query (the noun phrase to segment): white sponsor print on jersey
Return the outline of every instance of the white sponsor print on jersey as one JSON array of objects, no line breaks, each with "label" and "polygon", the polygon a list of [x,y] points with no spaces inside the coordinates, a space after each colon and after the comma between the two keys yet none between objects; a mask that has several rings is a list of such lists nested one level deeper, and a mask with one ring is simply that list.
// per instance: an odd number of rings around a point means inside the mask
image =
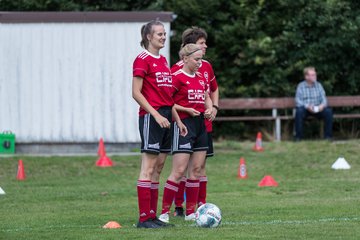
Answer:
[{"label": "white sponsor print on jersey", "polygon": [[203,103],[205,100],[205,95],[204,90],[197,90],[189,89],[188,92],[188,98],[189,102],[198,102]]},{"label": "white sponsor print on jersey", "polygon": [[191,149],[191,144],[190,143],[186,143],[186,144],[179,145],[179,148],[184,149]]},{"label": "white sponsor print on jersey", "polygon": [[157,64],[155,63],[153,63],[153,67],[157,67]]},{"label": "white sponsor print on jersey", "polygon": [[155,73],[156,79],[157,84],[158,82],[158,86],[161,86],[172,87],[172,77],[169,72],[157,72]]},{"label": "white sponsor print on jersey", "polygon": [[156,144],[148,144],[148,148],[156,149],[160,149],[160,147],[159,143],[154,143]]},{"label": "white sponsor print on jersey", "polygon": [[190,84],[190,82],[188,81],[186,81],[186,84]]}]

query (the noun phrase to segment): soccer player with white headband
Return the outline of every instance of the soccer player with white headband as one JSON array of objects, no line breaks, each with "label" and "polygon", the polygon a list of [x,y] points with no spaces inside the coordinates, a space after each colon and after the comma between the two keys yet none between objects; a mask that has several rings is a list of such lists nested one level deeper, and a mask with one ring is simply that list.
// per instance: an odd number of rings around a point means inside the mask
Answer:
[{"label": "soccer player with white headband", "polygon": [[[213,103],[213,110],[211,119],[205,119],[205,124],[208,135],[208,147],[206,158],[211,157],[214,155],[212,134],[213,128],[213,121],[216,117],[217,113],[219,109],[219,91],[217,82],[212,66],[210,62],[204,59],[203,58],[201,64],[197,72],[206,80],[209,87],[209,91],[210,97]],[[182,46],[191,43],[197,44],[202,50],[205,56],[208,45],[207,47],[207,40],[208,36],[205,30],[201,28],[197,27],[190,27],[183,32],[182,37]],[[183,217],[184,215],[183,210],[184,192],[187,179],[185,175],[179,184],[179,188],[174,200],[175,206],[175,210],[174,215],[176,216]],[[206,159],[201,167],[200,182],[198,202],[198,207],[206,203],[207,189],[207,182],[208,180],[206,172]],[[182,59],[172,66],[171,71],[173,73],[177,71],[183,67],[184,63]],[[193,113],[193,109],[186,109],[189,113]]]},{"label": "soccer player with white headband", "polygon": [[[203,53],[202,49],[196,44],[187,44],[181,49],[179,54],[184,62],[182,69],[172,74],[174,93],[173,98],[175,103],[174,107],[178,112],[181,121],[173,122],[173,134],[172,147],[173,161],[172,170],[165,185],[162,206],[162,213],[158,218],[165,223],[169,223],[169,212],[176,193],[178,189],[180,181],[188,169],[188,178],[186,188],[186,213],[185,220],[195,220],[195,212],[197,204],[199,192],[199,179],[201,171],[201,167],[204,163],[208,146],[207,134],[204,119],[207,118],[212,118],[212,102],[209,96],[207,82],[201,75],[197,73],[202,61]],[[182,136],[177,122],[181,122],[187,127],[187,136]],[[185,109],[194,109],[191,114]]]}]

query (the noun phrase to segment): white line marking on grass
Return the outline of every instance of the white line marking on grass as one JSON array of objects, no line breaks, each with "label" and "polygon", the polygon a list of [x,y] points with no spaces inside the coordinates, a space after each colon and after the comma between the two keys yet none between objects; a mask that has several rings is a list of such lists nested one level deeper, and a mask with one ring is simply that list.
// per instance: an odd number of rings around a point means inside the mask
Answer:
[{"label": "white line marking on grass", "polygon": [[241,221],[237,222],[231,221],[226,221],[222,222],[222,225],[290,225],[311,224],[318,223],[339,222],[345,222],[360,221],[360,217],[343,217],[341,218],[323,218],[319,219],[303,220],[280,220],[260,221]]},{"label": "white line marking on grass", "polygon": [[[307,219],[301,220],[280,220],[258,221],[222,221],[221,225],[229,226],[234,225],[295,225],[310,224],[319,223],[342,222],[353,222],[360,221],[360,217],[342,217],[338,218],[332,217],[334,218],[325,218],[315,219],[305,220]],[[73,229],[101,229],[101,225],[48,225],[43,227],[25,227],[6,229],[0,229],[0,232],[16,232],[40,230],[50,230]],[[197,225],[193,224],[189,225],[190,224],[176,224],[175,228],[176,227],[194,227]],[[128,228],[127,226],[123,226],[124,228]],[[132,224],[131,227],[135,227]]]}]

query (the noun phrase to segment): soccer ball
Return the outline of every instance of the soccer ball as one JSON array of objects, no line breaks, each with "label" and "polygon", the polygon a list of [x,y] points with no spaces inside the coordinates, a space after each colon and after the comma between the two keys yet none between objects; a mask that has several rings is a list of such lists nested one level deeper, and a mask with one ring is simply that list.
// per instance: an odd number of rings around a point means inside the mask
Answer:
[{"label": "soccer ball", "polygon": [[221,222],[222,219],[221,215],[221,211],[215,204],[207,203],[202,205],[197,209],[197,210],[195,214],[195,221],[197,225],[197,226],[207,228],[214,228],[219,226]]}]

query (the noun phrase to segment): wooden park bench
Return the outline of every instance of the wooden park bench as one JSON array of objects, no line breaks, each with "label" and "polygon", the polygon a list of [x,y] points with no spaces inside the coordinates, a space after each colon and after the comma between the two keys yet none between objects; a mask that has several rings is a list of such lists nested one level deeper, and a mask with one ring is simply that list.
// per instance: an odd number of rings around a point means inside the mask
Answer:
[{"label": "wooden park bench", "polygon": [[[216,121],[274,121],[274,137],[277,141],[281,141],[281,121],[294,119],[295,107],[295,98],[285,97],[283,98],[230,98],[220,99],[219,106],[221,110],[272,110],[272,115],[266,116],[222,116],[221,113],[217,116]],[[327,98],[329,106],[333,108],[348,107],[360,107],[360,96],[328,96]],[[360,118],[360,113],[358,114],[333,114],[334,119],[353,119]],[[292,115],[284,115],[278,114],[279,110],[283,110],[286,109],[293,109]]]}]

